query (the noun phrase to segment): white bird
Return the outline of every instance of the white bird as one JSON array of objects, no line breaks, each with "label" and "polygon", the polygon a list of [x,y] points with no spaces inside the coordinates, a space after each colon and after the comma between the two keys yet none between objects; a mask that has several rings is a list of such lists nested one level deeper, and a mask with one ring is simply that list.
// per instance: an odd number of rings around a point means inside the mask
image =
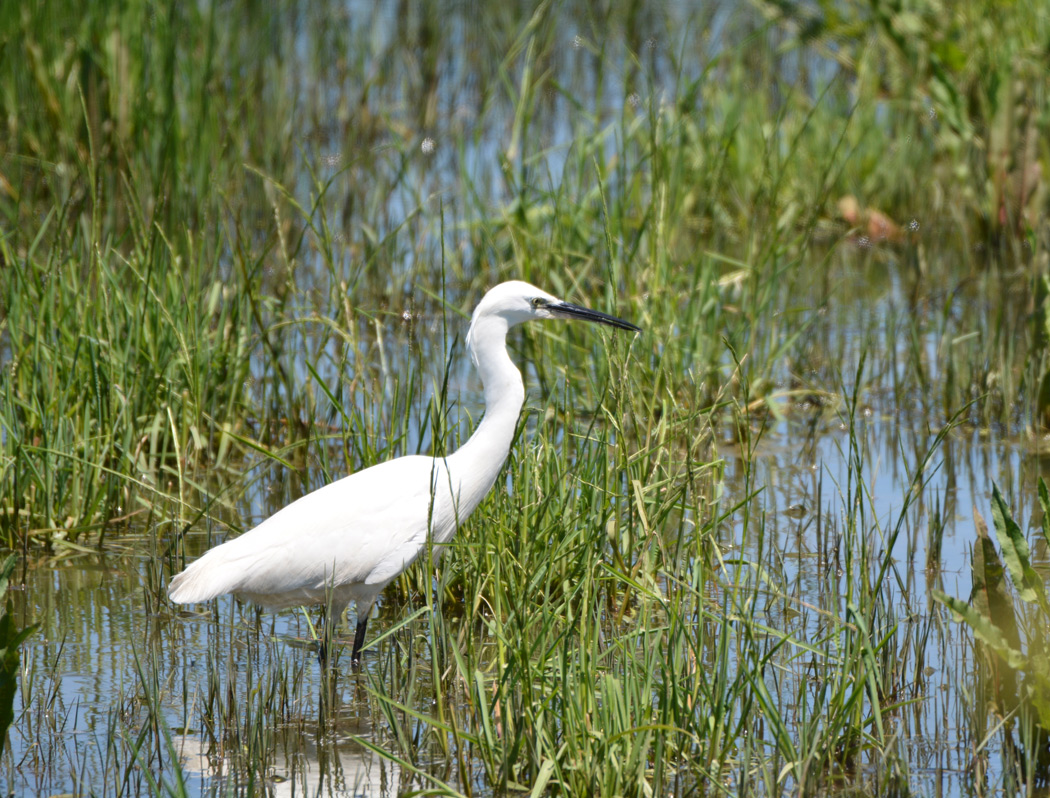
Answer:
[{"label": "white bird", "polygon": [[[565,302],[525,282],[511,280],[489,290],[475,309],[467,336],[467,349],[484,385],[485,412],[481,423],[466,443],[449,456],[407,455],[376,465],[333,482],[293,502],[250,531],[212,549],[172,579],[168,591],[171,601],[182,604],[202,602],[228,593],[273,609],[328,602],[334,618],[340,619],[352,599],[356,602],[358,619],[351,659],[352,667],[358,667],[370,609],[382,590],[417,559],[431,541],[437,554],[491,489],[509,452],[524,399],[522,376],[508,355],[505,338],[510,327],[534,319],[577,318],[637,332],[641,329],[624,320]],[[322,641],[320,652],[323,663],[326,652]]]}]

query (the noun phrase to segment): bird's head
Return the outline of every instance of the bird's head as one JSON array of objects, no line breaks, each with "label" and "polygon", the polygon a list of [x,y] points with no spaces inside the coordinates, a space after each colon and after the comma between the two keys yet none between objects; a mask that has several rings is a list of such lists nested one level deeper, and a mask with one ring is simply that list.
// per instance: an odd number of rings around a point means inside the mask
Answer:
[{"label": "bird's head", "polygon": [[568,319],[582,319],[640,333],[640,328],[624,320],[596,311],[566,302],[534,286],[522,281],[510,281],[499,284],[488,291],[474,311],[467,339],[468,348],[472,353],[476,351],[478,335],[491,334],[500,329],[504,334],[511,327],[530,320],[563,318]]}]

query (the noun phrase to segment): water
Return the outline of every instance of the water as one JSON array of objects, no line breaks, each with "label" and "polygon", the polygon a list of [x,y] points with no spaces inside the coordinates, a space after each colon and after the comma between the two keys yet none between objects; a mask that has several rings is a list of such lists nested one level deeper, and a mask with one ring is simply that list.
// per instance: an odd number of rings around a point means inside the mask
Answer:
[{"label": "water", "polygon": [[[268,616],[224,598],[191,613],[156,600],[170,569],[171,534],[183,521],[176,510],[109,539],[103,552],[72,548],[30,556],[13,602],[19,624],[41,624],[23,648],[22,686],[2,770],[9,795],[148,794],[169,740],[191,795],[217,795],[247,787],[245,761],[266,762],[260,792],[273,795],[374,796],[465,780],[488,793],[479,763],[458,763],[449,773],[446,760],[423,750],[414,764],[425,777],[371,750],[368,743],[392,750],[393,725],[366,688],[394,647],[413,650],[428,632],[425,616],[417,616],[378,647],[361,676],[342,675],[329,690],[314,660],[309,619],[299,612]],[[865,383],[855,426],[862,469],[851,469],[848,412],[786,393],[777,399],[783,418],[768,421],[749,454],[737,440],[718,440],[715,449],[725,461],[723,506],[730,507],[758,486],[750,511],[765,520],[763,545],[739,517],[719,530],[725,555],[778,564],[784,599],[767,620],[817,633],[821,618],[806,607],[837,605],[827,593],[841,564],[833,548],[847,527],[847,495],[863,485],[871,547],[892,546],[893,569],[885,584],[886,605],[898,613],[903,636],[927,634],[935,643],[906,652],[900,666],[922,673],[911,709],[894,716],[913,791],[958,796],[971,790],[972,736],[963,726],[974,655],[960,626],[936,624],[928,597],[931,587],[965,600],[971,591],[970,552],[974,539],[974,506],[988,518],[992,483],[997,481],[1018,518],[1033,518],[1031,487],[1045,460],[1008,431],[961,425],[935,440],[948,418],[931,392],[896,392],[912,356],[922,359],[931,385],[943,378],[941,340],[932,332],[917,343],[870,335],[898,323],[910,291],[899,262],[874,275],[865,253],[857,253],[858,287],[812,327],[813,373],[799,376],[783,358],[770,378],[786,392],[799,380],[847,395],[855,375],[820,372],[820,362],[856,364],[867,350],[872,384]],[[285,74],[290,95],[317,95],[332,114],[303,132],[304,149],[333,181],[333,195],[358,191],[361,182],[380,181],[388,190],[376,207],[347,213],[334,227],[348,240],[357,240],[362,216],[374,226],[375,238],[395,252],[389,274],[364,273],[359,252],[338,246],[336,267],[379,320],[357,317],[351,344],[323,337],[321,325],[308,321],[287,329],[282,344],[289,350],[324,354],[313,361],[326,385],[336,385],[349,365],[375,389],[350,409],[373,422],[395,395],[394,382],[414,376],[424,388],[413,401],[424,407],[452,350],[450,392],[453,439],[464,436],[481,411],[477,379],[461,354],[465,323],[412,285],[423,260],[439,268],[443,248],[457,251],[478,273],[448,281],[448,304],[457,308],[491,281],[492,253],[474,251],[462,227],[476,203],[493,216],[512,209],[526,185],[553,185],[573,177],[567,154],[577,137],[566,95],[552,90],[529,134],[539,139],[528,164],[516,163],[514,107],[495,88],[501,58],[471,24],[472,6],[451,4],[443,40],[431,50],[421,45],[435,22],[416,6],[349,2],[339,18],[317,27],[297,18],[286,35],[274,34],[299,65]],[[680,42],[668,40],[668,29],[707,41],[712,58],[730,27],[759,24],[731,14],[733,4],[714,3],[699,22],[684,4],[669,4],[665,17],[642,15],[636,29],[603,30],[571,16],[557,31],[549,71],[580,96],[603,98],[592,108],[600,126],[673,96],[677,81],[700,78],[705,64],[686,59],[676,73]],[[302,481],[270,463],[244,462],[251,486],[240,501],[196,525],[185,546],[192,558],[233,529],[246,529],[326,478],[315,455]],[[367,88],[321,58],[335,50],[393,59],[389,71]],[[424,600],[387,594],[369,627],[372,640],[411,617]],[[415,412],[403,441],[377,437],[373,445],[397,455],[432,448],[431,430]],[[306,294],[328,280],[323,253],[307,247],[298,286]],[[410,145],[368,136],[363,109],[392,116]],[[232,707],[222,729],[195,726],[203,704]],[[932,448],[921,499],[905,504],[916,471]],[[141,704],[156,694],[167,729],[151,729]],[[281,722],[259,729],[248,717],[264,702]],[[417,711],[430,713],[425,661],[420,667]],[[447,220],[443,236],[412,226],[427,214]],[[251,377],[261,396],[272,377],[259,359]],[[309,196],[315,187],[306,168],[298,170],[297,198]],[[647,78],[624,66],[630,52],[649,60]],[[533,406],[540,405],[535,367],[524,362]],[[784,684],[805,683],[807,668],[796,661]],[[814,288],[796,301],[806,312],[821,305]],[[806,73],[817,83],[835,70],[829,61]],[[312,380],[305,359],[296,362],[293,382]],[[338,429],[342,418],[321,401],[323,419]],[[611,159],[618,142],[610,135],[596,157]],[[957,313],[979,299],[959,291]],[[1002,767],[993,750],[987,765],[993,779]],[[940,540],[938,557],[928,557],[931,536]],[[405,712],[401,732],[420,728]],[[386,364],[365,363],[379,347]],[[465,196],[463,175],[481,196]],[[326,29],[336,45],[313,38]],[[528,349],[515,339],[516,361]]]},{"label": "water", "polygon": [[[109,553],[72,552],[65,557],[30,561],[25,590],[16,596],[17,618],[42,624],[24,648],[23,684],[32,689],[19,697],[5,765],[10,793],[22,796],[84,791],[114,779],[111,734],[129,720],[122,714],[145,689],[139,670],[143,662],[154,661],[164,689],[172,691],[163,710],[192,795],[221,795],[237,758],[205,742],[202,729],[179,727],[216,677],[224,691],[223,662],[211,663],[212,651],[229,651],[238,701],[249,706],[279,678],[290,681],[297,697],[283,708],[284,726],[274,729],[267,789],[271,794],[394,795],[404,776],[397,765],[362,747],[356,738],[373,739],[374,707],[361,688],[365,676],[340,678],[332,706],[320,706],[324,689],[312,650],[305,647],[312,634],[302,614],[290,611],[274,618],[223,598],[193,614],[167,606],[156,608],[145,587],[155,574],[151,555],[140,553],[141,539],[111,540]],[[989,507],[991,474],[1016,474],[1021,485],[1029,481],[1026,472],[1039,469],[1039,460],[1007,442],[988,442],[975,431],[950,435],[936,450],[924,502],[909,509],[893,552],[899,587],[889,584],[908,624],[925,621],[906,617],[931,584],[965,600],[970,592],[969,551],[973,541],[972,506]],[[818,513],[832,526],[844,513],[839,493],[847,483],[847,432],[830,428],[816,437],[801,457],[788,423],[766,434],[753,459],[753,484],[764,486],[756,505],[765,513],[771,546],[782,555],[786,592],[801,604],[817,601],[829,564],[817,556],[814,528]],[[959,693],[971,656],[959,627],[937,629],[943,640],[926,648],[926,684],[915,710],[900,717],[902,742],[911,752],[913,788],[923,793],[962,794],[970,755],[961,745]],[[887,533],[897,521],[912,470],[931,440],[929,435],[872,414],[859,423],[861,440],[865,441],[864,478],[879,527]],[[935,572],[926,568],[925,549],[930,500],[938,502],[944,524],[941,565]],[[408,608],[387,598],[372,623],[370,639],[407,615]],[[739,526],[725,547],[754,555],[753,543]],[[739,482],[742,463],[727,452],[726,482],[731,493]],[[318,738],[317,719],[327,713],[336,723]],[[133,794],[144,788],[140,775],[131,778]],[[797,605],[782,620],[793,619]]]}]

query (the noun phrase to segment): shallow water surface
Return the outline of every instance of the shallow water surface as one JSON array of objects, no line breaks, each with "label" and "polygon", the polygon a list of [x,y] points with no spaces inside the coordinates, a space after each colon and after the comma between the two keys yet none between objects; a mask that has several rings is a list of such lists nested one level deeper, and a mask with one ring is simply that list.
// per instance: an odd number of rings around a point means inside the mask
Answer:
[{"label": "shallow water surface", "polygon": [[[683,548],[710,570],[695,585],[691,632],[750,613],[749,638],[721,662],[705,662],[707,642],[689,650],[690,669],[752,667],[745,655],[785,646],[754,672],[796,737],[823,728],[828,671],[857,625],[850,603],[871,585],[882,644],[868,651],[887,675],[887,737],[913,793],[962,796],[998,789],[1004,758],[978,705],[972,637],[930,598],[933,588],[967,600],[976,510],[989,519],[993,482],[1025,526],[1035,523],[1034,483],[1048,466],[1010,412],[981,414],[946,387],[955,380],[983,393],[1019,371],[991,363],[985,381],[959,373],[955,346],[991,333],[1021,339],[1017,277],[957,274],[955,260],[970,245],[939,236],[938,221],[915,210],[913,238],[895,248],[856,242],[833,220],[815,219],[803,235],[770,219],[778,284],[768,288],[747,227],[763,208],[707,208],[665,221],[652,184],[631,177],[659,159],[639,147],[639,130],[690,136],[766,122],[704,105],[704,80],[720,78],[715,60],[743,38],[781,52],[764,16],[731,3],[671,3],[627,17],[570,2],[531,71],[546,78],[528,121],[518,114],[533,9],[481,10],[473,4],[336,3],[322,19],[296,5],[276,12],[248,49],[277,54],[260,67],[261,97],[281,100],[296,134],[287,190],[315,225],[294,255],[281,251],[303,220],[269,196],[262,178],[250,184],[243,244],[258,259],[264,299],[278,308],[264,325],[277,356],[255,339],[240,435],[287,460],[291,468],[248,447],[214,471],[179,483],[177,456],[141,479],[160,491],[107,533],[100,550],[91,539],[28,552],[12,602],[19,624],[40,624],[23,648],[21,688],[0,774],[10,796],[151,794],[374,796],[417,790],[488,795],[518,788],[461,744],[464,717],[483,717],[494,738],[510,720],[480,700],[494,692],[507,646],[490,621],[521,608],[474,607],[421,566],[386,592],[372,619],[361,673],[347,668],[352,627],[344,630],[334,676],[322,675],[313,649],[315,610],[267,614],[226,597],[199,607],[174,607],[163,594],[171,573],[215,543],[255,525],[291,500],[364,463],[455,446],[484,412],[478,380],[463,353],[466,308],[514,265],[550,290],[616,315],[653,313],[652,327],[634,340],[556,326],[512,334],[509,347],[529,390],[522,433],[511,459],[542,448],[589,453],[642,433],[608,423],[611,367],[593,355],[612,350],[610,361],[656,374],[667,351],[678,353],[665,410],[696,421],[713,495],[678,508],[639,550],[693,536],[704,545]],[[613,585],[599,625],[615,632],[612,656],[587,674],[604,677],[646,645],[625,632],[638,605],[653,613],[686,573],[656,573],[632,596],[612,554],[601,552]],[[813,100],[839,70],[835,61],[786,50],[776,61],[794,92]],[[612,264],[647,274],[665,254],[686,286],[656,286],[667,295],[620,296]],[[828,791],[883,793],[885,774],[863,757],[867,741],[828,780]],[[475,647],[478,693],[461,674],[433,673],[436,617],[444,640]],[[484,538],[487,509],[520,489],[508,472],[441,564],[450,570]],[[728,746],[760,738],[763,750],[728,754],[740,790],[772,747],[769,736],[743,734]],[[734,333],[696,332],[687,325],[711,314],[688,312],[701,293]],[[596,207],[605,227],[596,234],[570,230],[553,254],[545,241]],[[595,500],[608,505],[610,551],[626,501],[613,488]],[[667,256],[660,227],[679,224],[696,234]],[[684,774],[665,794],[706,793],[683,762]],[[724,155],[744,143],[727,136],[695,156]],[[234,272],[241,256],[220,236],[223,268]],[[688,405],[724,394],[729,400],[707,415]],[[526,237],[544,242],[540,256],[522,256]],[[871,728],[862,699],[851,729]],[[631,236],[659,238],[649,255]],[[274,375],[274,364],[289,364],[287,384]],[[614,241],[609,215],[625,218]],[[1036,565],[1047,567],[1047,551],[1034,548]]]},{"label": "shallow water surface", "polygon": [[[23,682],[5,768],[11,793],[20,796],[84,792],[116,793],[113,779],[127,779],[132,795],[149,789],[140,769],[117,773],[118,749],[136,743],[131,737],[145,718],[128,717],[144,694],[156,691],[168,730],[148,745],[173,745],[190,795],[223,795],[231,784],[244,789],[247,755],[264,757],[267,795],[394,795],[408,783],[424,788],[429,782],[362,746],[360,740],[386,747],[390,732],[367,692],[371,678],[389,678],[388,663],[427,630],[419,618],[367,652],[361,674],[349,673],[346,648],[334,683],[324,684],[310,642],[312,633],[303,613],[291,611],[272,616],[225,598],[191,610],[156,604],[146,585],[156,574],[151,555],[120,552],[125,542],[112,540],[113,554],[70,552],[68,556],[29,562],[25,592],[17,593],[18,617],[42,623],[24,649]],[[734,552],[780,564],[786,601],[769,607],[767,622],[782,629],[816,621],[804,608],[820,604],[828,570],[838,567],[828,549],[844,516],[841,494],[849,480],[843,448],[848,446],[847,432],[834,426],[810,441],[801,457],[793,421],[767,432],[751,459],[751,484],[763,487],[755,503],[765,517],[764,553],[739,524],[728,528],[735,537],[721,542],[727,558]],[[1020,474],[1039,467],[1039,460],[1004,442],[994,446],[975,432],[956,431],[938,448],[923,503],[909,507],[894,549],[895,578],[886,585],[904,625],[929,626],[931,618],[917,616],[932,585],[965,599],[970,591],[969,550],[973,543],[972,506],[988,507],[991,473]],[[952,624],[932,628],[933,643],[904,653],[909,659],[921,655],[925,680],[912,708],[897,719],[901,743],[913,765],[912,787],[926,794],[965,795],[971,756],[966,746],[964,701],[971,684],[972,655],[962,629]],[[886,534],[898,522],[910,472],[930,438],[872,412],[859,424],[874,523]],[[387,597],[369,626],[370,641],[412,613],[412,607]],[[940,568],[928,569],[925,556],[933,501],[944,528]],[[234,714],[225,730],[198,727],[199,710],[204,703],[219,710],[228,701]],[[259,730],[251,727],[252,707],[262,701],[279,706],[280,726]],[[726,485],[742,487],[743,462],[726,446]],[[428,711],[426,677],[417,696],[422,711]],[[443,761],[431,775],[448,780]],[[353,634],[346,628],[342,643],[348,647]]]}]

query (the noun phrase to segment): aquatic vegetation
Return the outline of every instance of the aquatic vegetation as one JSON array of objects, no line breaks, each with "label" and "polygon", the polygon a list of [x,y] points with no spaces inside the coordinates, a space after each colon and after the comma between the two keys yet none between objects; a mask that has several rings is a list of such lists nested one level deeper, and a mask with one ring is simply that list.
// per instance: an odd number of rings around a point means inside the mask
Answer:
[{"label": "aquatic vegetation", "polygon": [[[1029,767],[1037,762],[1039,777],[1045,779],[1050,767],[1050,669],[1050,608],[1044,576],[1034,568],[1029,544],[997,487],[993,486],[993,524],[999,548],[998,553],[982,519],[977,518],[977,538],[973,556],[974,586],[969,603],[935,590],[933,595],[974,631],[980,657],[979,696],[1006,720],[1008,730],[1013,728],[1013,717],[1028,727],[1021,737],[1030,743]],[[1050,545],[1050,493],[1041,477],[1038,489],[1043,518],[1040,530],[1045,545]]]},{"label": "aquatic vegetation", "polygon": [[0,754],[7,740],[7,731],[14,720],[13,708],[20,674],[20,647],[36,629],[36,625],[31,625],[21,629],[17,628],[15,619],[11,610],[11,603],[6,594],[10,580],[18,563],[18,556],[13,554],[7,557],[0,569],[0,601],[4,601],[4,610],[0,618]]},{"label": "aquatic vegetation", "polygon": [[[1047,16],[1032,4],[708,3],[379,4],[0,2],[0,543],[24,557],[27,589],[10,591],[14,616],[41,629],[22,643],[21,682],[0,775],[14,794],[347,793],[375,767],[389,791],[593,795],[990,793],[1024,784],[1040,746],[1034,686],[1042,549],[982,541],[961,571],[989,478],[1020,517],[1035,489],[1048,403],[1045,156]],[[469,313],[486,289],[506,279],[525,279],[569,300],[614,309],[646,330],[633,342],[564,328],[519,331],[508,340],[527,395],[505,470],[444,557],[425,556],[388,587],[357,677],[322,678],[310,651],[316,631],[295,611],[272,618],[226,599],[186,614],[164,598],[169,579],[204,551],[335,478],[407,453],[455,451],[484,411],[463,347]],[[996,611],[964,606],[1005,641],[1001,655],[930,596],[968,597],[975,579]],[[985,700],[1016,674],[1017,713]],[[991,589],[997,562],[1015,586]],[[979,661],[1000,678],[975,681]]]}]

